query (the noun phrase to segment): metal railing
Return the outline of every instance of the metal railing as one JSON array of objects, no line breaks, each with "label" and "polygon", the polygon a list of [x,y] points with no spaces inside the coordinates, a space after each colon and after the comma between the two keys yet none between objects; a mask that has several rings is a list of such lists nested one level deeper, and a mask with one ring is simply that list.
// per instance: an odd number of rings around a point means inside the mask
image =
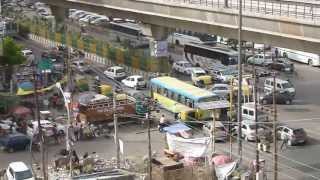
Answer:
[{"label": "metal railing", "polygon": [[[304,19],[309,20],[316,21],[320,20],[320,3],[309,3],[294,1],[269,0],[242,0],[242,7],[245,13],[254,13],[266,15],[282,16],[287,17],[298,19]],[[160,3],[164,3],[176,5],[184,5],[193,6],[199,8],[203,7],[207,8],[220,9],[239,9],[239,0],[142,0],[148,2]]]}]

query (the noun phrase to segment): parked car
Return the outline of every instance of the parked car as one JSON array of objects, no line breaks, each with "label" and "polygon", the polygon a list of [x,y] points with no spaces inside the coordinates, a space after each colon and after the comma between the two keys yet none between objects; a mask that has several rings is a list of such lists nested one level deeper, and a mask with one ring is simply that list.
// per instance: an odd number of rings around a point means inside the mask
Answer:
[{"label": "parked car", "polygon": [[176,63],[175,61],[172,67],[172,69],[176,71],[177,72],[185,74],[190,75],[193,67],[191,63],[187,61],[177,61]]},{"label": "parked car", "polygon": [[303,144],[305,143],[307,138],[307,134],[304,130],[303,128],[293,128],[285,125],[281,125],[277,127],[277,132],[278,138],[282,140],[287,139],[287,145],[291,146],[292,145]]},{"label": "parked car", "polygon": [[[227,140],[227,132],[225,127],[222,122],[218,121],[216,121],[215,124],[215,141],[218,142],[226,142]],[[203,130],[206,135],[211,135],[212,133],[212,122],[206,122],[203,126]]]},{"label": "parked car", "polygon": [[[41,124],[42,129],[47,137],[52,136],[54,135],[53,128],[56,126],[58,134],[63,135],[65,134],[66,128],[64,125],[57,123],[46,120],[40,120],[40,126]],[[33,137],[34,133],[38,131],[38,122],[36,121],[32,121],[31,124],[28,124],[27,131],[27,135],[31,137]]]},{"label": "parked car", "polygon": [[[284,80],[276,78],[275,81],[276,84],[275,85],[277,91],[285,91],[289,93],[290,95],[294,97],[296,93],[295,89],[291,82],[287,81],[289,80]],[[271,93],[273,90],[274,85],[273,78],[266,78],[264,82],[264,92],[267,93]]]},{"label": "parked car", "polygon": [[6,170],[5,175],[6,179],[9,180],[33,180],[35,179],[30,168],[24,163],[22,162],[11,162]]},{"label": "parked car", "polygon": [[84,61],[80,60],[78,61],[73,61],[71,66],[77,70],[82,73],[87,73],[91,70],[87,67],[89,66],[85,64]]},{"label": "parked car", "polygon": [[33,51],[29,49],[25,49],[21,51],[21,52],[24,57],[29,57],[27,56],[33,55]]},{"label": "parked car", "polygon": [[124,78],[121,82],[126,86],[137,89],[142,88],[146,88],[147,85],[146,82],[142,76],[138,75],[132,75],[134,76],[130,76],[125,79]]},{"label": "parked car", "polygon": [[213,75],[215,80],[217,80],[219,82],[229,82],[237,76],[237,73],[238,71],[234,69],[214,69],[216,70],[212,70],[211,72]]},{"label": "parked car", "polygon": [[[242,120],[241,133],[241,138],[243,138],[247,141],[255,141],[257,136],[256,131],[256,126],[258,129],[258,135],[263,133],[266,129],[267,128],[261,125],[256,125],[256,123],[251,121],[245,121],[247,120],[243,121]],[[236,125],[232,130],[232,134],[235,135],[237,134],[238,130],[238,125]]]},{"label": "parked car", "polygon": [[28,149],[31,141],[30,138],[25,135],[21,133],[12,133],[14,134],[9,134],[3,137],[0,137],[0,148],[9,152],[13,152],[19,150],[23,150]]},{"label": "parked car", "polygon": [[[287,91],[276,91],[275,93],[276,103],[279,104],[288,104],[286,105],[292,104],[293,99],[293,95],[292,97]],[[267,93],[262,96],[260,96],[260,100],[261,104],[273,104],[273,93]]]},{"label": "parked car", "polygon": [[108,77],[112,79],[119,80],[121,80],[125,78],[126,77],[126,73],[124,68],[119,66],[112,66],[114,67],[109,67],[105,72],[104,70],[104,74]]},{"label": "parked car", "polygon": [[195,86],[202,87],[207,85],[211,85],[213,82],[214,81],[212,76],[208,75],[206,71],[203,69],[199,67],[194,67],[193,69],[192,67],[191,74],[191,79],[193,83]]},{"label": "parked car", "polygon": [[288,61],[281,59],[279,59],[275,61],[268,65],[269,68],[275,70],[286,72],[293,72],[294,70],[294,64]]},{"label": "parked car", "polygon": [[267,66],[272,63],[272,56],[269,54],[257,54],[253,56],[248,58],[247,61],[248,64],[251,64],[259,66]]},{"label": "parked car", "polygon": [[226,98],[230,95],[231,89],[229,85],[227,84],[214,84],[211,90],[213,90],[211,91],[220,97],[225,98]]}]

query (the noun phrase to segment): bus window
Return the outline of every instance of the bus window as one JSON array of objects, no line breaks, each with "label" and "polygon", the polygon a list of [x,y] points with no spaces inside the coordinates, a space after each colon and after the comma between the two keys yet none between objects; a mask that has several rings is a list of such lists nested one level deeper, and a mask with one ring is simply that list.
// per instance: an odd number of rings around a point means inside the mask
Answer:
[{"label": "bus window", "polygon": [[178,95],[177,98],[177,102],[180,102],[181,104],[181,95]]}]

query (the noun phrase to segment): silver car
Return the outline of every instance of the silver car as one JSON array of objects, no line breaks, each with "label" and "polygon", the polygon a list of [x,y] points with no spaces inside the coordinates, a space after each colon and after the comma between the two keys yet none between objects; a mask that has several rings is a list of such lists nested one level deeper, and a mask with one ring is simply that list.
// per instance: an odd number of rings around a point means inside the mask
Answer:
[{"label": "silver car", "polygon": [[279,139],[283,140],[287,139],[287,145],[291,146],[293,145],[302,144],[306,143],[307,135],[303,128],[293,128],[288,126],[282,125],[277,127],[277,134]]}]

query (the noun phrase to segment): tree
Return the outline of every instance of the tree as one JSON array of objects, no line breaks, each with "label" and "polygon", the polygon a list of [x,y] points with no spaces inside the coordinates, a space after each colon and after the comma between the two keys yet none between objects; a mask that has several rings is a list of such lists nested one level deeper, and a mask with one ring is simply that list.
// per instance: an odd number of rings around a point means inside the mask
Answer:
[{"label": "tree", "polygon": [[[13,68],[16,64],[17,65],[24,63],[26,59],[22,54],[21,51],[21,47],[15,43],[13,39],[9,37],[7,37],[3,39],[2,46],[2,53],[3,53],[0,57],[0,65],[3,65],[8,66],[8,67],[5,73],[5,82],[7,83],[12,80]],[[12,83],[9,84],[12,85]],[[11,88],[10,88],[11,90],[13,89]]]},{"label": "tree", "polygon": [[21,51],[21,47],[15,43],[13,39],[9,37],[5,37],[3,41],[3,54],[0,58],[0,64],[5,65],[12,66],[22,64],[27,59],[22,55]]}]

